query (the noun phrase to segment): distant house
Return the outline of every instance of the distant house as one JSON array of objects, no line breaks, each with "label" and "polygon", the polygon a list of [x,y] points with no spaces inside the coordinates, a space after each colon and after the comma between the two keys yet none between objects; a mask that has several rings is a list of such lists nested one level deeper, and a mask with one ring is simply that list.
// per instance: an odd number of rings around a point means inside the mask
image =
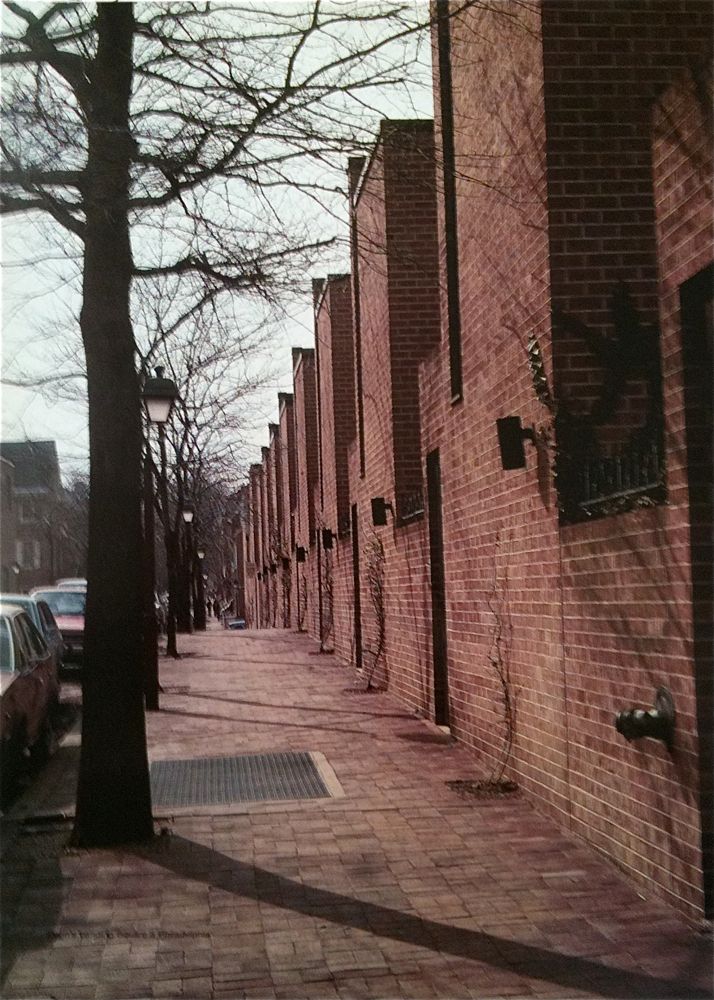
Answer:
[{"label": "distant house", "polygon": [[55,441],[0,442],[0,456],[2,463],[2,589],[28,590],[35,586],[52,582],[62,571],[62,528],[60,515],[63,493]]}]

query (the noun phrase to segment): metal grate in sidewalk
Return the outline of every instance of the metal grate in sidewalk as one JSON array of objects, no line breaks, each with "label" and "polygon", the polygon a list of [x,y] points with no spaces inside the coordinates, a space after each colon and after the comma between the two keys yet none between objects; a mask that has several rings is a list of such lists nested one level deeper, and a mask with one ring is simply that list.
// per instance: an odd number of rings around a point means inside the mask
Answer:
[{"label": "metal grate in sidewalk", "polygon": [[155,806],[196,806],[219,805],[242,802],[322,798],[330,795],[310,752],[282,752],[224,757],[153,761],[150,768],[152,800]]}]

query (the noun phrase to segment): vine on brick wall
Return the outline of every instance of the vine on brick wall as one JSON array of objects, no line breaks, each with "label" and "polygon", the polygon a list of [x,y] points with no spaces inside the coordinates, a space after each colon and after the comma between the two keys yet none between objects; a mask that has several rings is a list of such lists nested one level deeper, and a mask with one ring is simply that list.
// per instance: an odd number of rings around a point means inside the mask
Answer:
[{"label": "vine on brick wall", "polygon": [[289,628],[290,624],[290,614],[292,583],[292,575],[290,571],[284,567],[282,571],[282,588],[283,610],[283,628]]},{"label": "vine on brick wall", "polygon": [[492,587],[487,602],[493,621],[488,659],[496,677],[503,706],[503,737],[501,753],[494,766],[489,783],[495,785],[500,784],[511,756],[516,734],[516,709],[517,693],[513,688],[510,666],[510,627],[507,621],[508,591],[507,578],[502,584],[499,580],[498,564],[501,546],[500,530],[496,535],[494,550]]},{"label": "vine on brick wall", "polygon": [[365,561],[365,574],[377,632],[377,642],[376,649],[367,651],[371,654],[371,662],[364,670],[367,691],[371,689],[374,675],[378,665],[383,657],[386,638],[386,602],[385,579],[385,554],[381,540],[375,535],[366,546]]},{"label": "vine on brick wall", "polygon": [[334,606],[333,601],[334,596],[333,584],[332,560],[330,551],[324,550],[323,557],[321,580],[322,604],[320,652],[332,652],[332,644],[334,620],[333,610]]},{"label": "vine on brick wall", "polygon": [[298,594],[297,613],[298,627],[298,631],[302,632],[306,631],[305,624],[307,608],[307,582],[304,577],[304,571],[301,575],[298,570],[297,586]]}]

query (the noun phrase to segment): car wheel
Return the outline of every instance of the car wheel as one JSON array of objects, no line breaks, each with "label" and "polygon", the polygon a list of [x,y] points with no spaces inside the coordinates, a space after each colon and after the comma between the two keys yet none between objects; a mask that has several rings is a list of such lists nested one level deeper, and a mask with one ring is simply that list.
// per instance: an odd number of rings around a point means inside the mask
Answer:
[{"label": "car wheel", "polygon": [[31,753],[31,762],[33,767],[42,767],[56,751],[58,744],[52,719],[53,715],[49,713],[45,720],[39,737],[32,748]]},{"label": "car wheel", "polygon": [[24,730],[21,731],[2,744],[2,755],[0,761],[0,803],[3,808],[19,793],[27,771],[27,761]]}]

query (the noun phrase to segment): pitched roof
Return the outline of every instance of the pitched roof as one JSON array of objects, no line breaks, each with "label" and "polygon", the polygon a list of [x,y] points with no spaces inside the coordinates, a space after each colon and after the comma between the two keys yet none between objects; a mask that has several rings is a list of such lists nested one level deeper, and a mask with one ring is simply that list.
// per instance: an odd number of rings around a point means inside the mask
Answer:
[{"label": "pitched roof", "polygon": [[53,491],[59,489],[61,484],[59,466],[55,441],[21,441],[19,442],[0,442],[0,455],[11,462],[15,469],[15,488],[19,490],[34,490]]}]

